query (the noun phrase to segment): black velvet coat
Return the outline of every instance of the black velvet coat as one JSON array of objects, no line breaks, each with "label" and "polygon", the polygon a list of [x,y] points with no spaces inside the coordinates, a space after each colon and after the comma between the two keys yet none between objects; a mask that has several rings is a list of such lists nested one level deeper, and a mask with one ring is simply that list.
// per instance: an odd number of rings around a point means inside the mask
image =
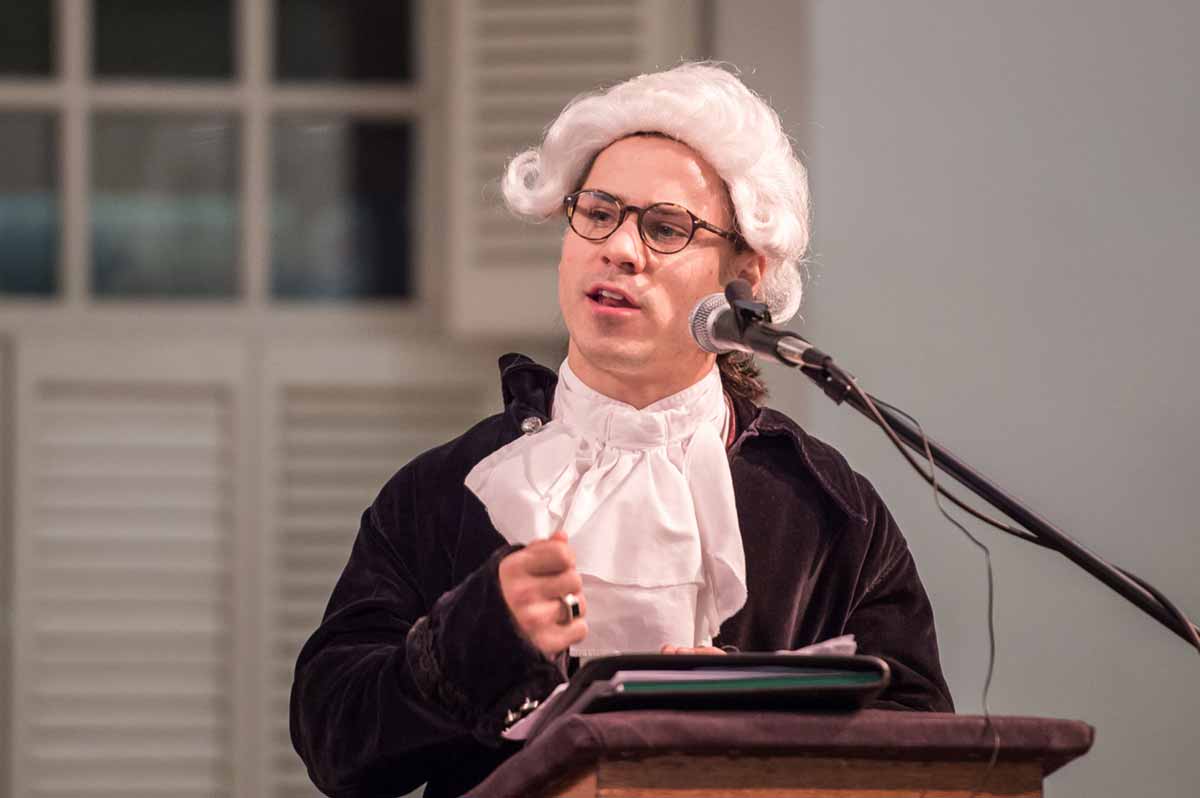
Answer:
[{"label": "black velvet coat", "polygon": [[[498,561],[513,550],[493,527],[481,502],[464,485],[465,476],[482,458],[521,435],[520,422],[531,417],[548,420],[557,375],[518,354],[501,358],[504,412],[483,421],[457,439],[421,455],[397,473],[363,515],[349,561],[334,590],[323,621],[299,654],[291,699],[291,736],[316,785],[330,796],[395,796],[428,781],[427,798],[461,795],[518,748],[500,738],[506,714],[529,697],[540,700],[564,677],[559,664],[547,660],[518,634],[499,590]],[[939,665],[932,610],[904,539],[876,492],[832,448],[814,439],[781,413],[735,400],[737,431],[729,456],[746,561],[749,598],[743,608],[724,623],[714,645],[733,645],[746,652],[792,649],[843,634],[855,634],[861,653],[884,657],[892,667],[893,683],[876,706],[895,709],[952,711],[952,702]]]}]

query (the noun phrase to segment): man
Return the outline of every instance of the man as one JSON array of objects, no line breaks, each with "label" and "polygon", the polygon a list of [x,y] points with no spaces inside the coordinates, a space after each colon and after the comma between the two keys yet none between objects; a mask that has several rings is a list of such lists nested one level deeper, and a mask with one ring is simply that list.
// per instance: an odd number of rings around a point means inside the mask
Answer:
[{"label": "man", "polygon": [[688,315],[698,300],[740,276],[783,318],[799,306],[798,270],[809,237],[805,178],[774,112],[725,70],[692,63],[667,72],[644,76],[573,102],[551,127],[542,145],[512,160],[505,181],[506,200],[517,213],[540,217],[562,212],[566,219],[558,278],[560,307],[569,333],[568,356],[557,374],[518,355],[501,359],[505,411],[402,468],[365,513],[351,558],[331,598],[325,618],[298,658],[292,702],[292,737],[316,784],[330,794],[395,795],[428,781],[427,797],[460,795],[515,750],[499,737],[507,722],[562,681],[575,658],[627,651],[775,651],[853,633],[862,652],[888,658],[895,680],[881,707],[952,710],[938,660],[932,612],[903,539],[874,490],[837,455],[779,413],[757,406],[763,392],[752,365],[701,351],[689,338]]}]

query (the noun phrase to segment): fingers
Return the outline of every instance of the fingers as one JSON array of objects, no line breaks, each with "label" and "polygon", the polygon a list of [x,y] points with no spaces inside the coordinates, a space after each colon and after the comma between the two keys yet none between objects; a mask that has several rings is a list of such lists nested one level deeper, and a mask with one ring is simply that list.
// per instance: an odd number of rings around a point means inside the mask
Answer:
[{"label": "fingers", "polygon": [[[582,616],[567,623],[563,623],[566,613],[563,603],[559,599],[524,605],[513,614],[532,644],[548,656],[553,656],[584,639],[588,631],[586,617]],[[580,596],[581,610],[586,611],[586,601]]]},{"label": "fingers", "polygon": [[565,627],[570,625],[562,623],[565,614],[562,601],[541,601],[525,604],[516,609],[513,614],[518,623],[522,628],[527,630],[531,639],[541,632],[542,628],[557,626]]},{"label": "fingers", "polygon": [[568,593],[581,594],[583,589],[581,575],[572,567],[540,573],[533,569],[538,562],[527,557],[528,548],[513,553],[500,562],[500,579],[505,598],[511,608],[515,610],[518,605],[534,603],[545,600],[557,601],[560,597]]},{"label": "fingers", "polygon": [[534,635],[532,641],[537,648],[551,658],[572,646],[585,640],[588,630],[587,621],[583,618],[579,618],[567,625],[553,624],[541,626]]},{"label": "fingers", "polygon": [[[579,617],[585,617],[587,614],[587,599],[581,592],[575,591],[568,591],[573,593],[579,605]],[[556,601],[563,610],[563,615],[564,619],[568,610],[565,609],[565,604],[560,600]]]},{"label": "fingers", "polygon": [[[553,625],[564,626],[569,625],[571,621],[569,617],[570,612],[559,595],[554,598],[527,602],[515,608],[512,614],[522,629],[533,631],[542,626],[549,626]],[[575,593],[575,600],[580,602],[580,618],[586,618],[588,613],[588,599],[581,593]]]},{"label": "fingers", "polygon": [[536,576],[554,575],[573,568],[575,564],[574,554],[564,536],[559,538],[560,533],[555,533],[555,536],[548,539],[536,541],[526,546],[522,551],[525,571]]},{"label": "fingers", "polygon": [[[583,640],[587,634],[587,624],[583,617],[588,611],[581,578],[575,567],[575,559],[565,534],[559,531],[547,539],[536,541],[502,559],[499,566],[499,578],[501,591],[518,629],[525,638],[550,657]],[[561,598],[568,593],[574,594],[579,602],[580,618],[571,619]]]},{"label": "fingers", "polygon": [[[570,611],[562,599],[562,595],[556,594],[551,598],[527,604],[527,617],[532,625],[544,625],[555,624],[566,627],[571,622]],[[579,619],[586,617],[587,611],[587,598],[581,593],[574,593],[579,606]]]},{"label": "fingers", "polygon": [[561,597],[569,593],[575,594],[582,600],[582,578],[576,570],[572,569],[556,575],[542,578],[537,580],[537,587],[540,598],[557,601]]}]

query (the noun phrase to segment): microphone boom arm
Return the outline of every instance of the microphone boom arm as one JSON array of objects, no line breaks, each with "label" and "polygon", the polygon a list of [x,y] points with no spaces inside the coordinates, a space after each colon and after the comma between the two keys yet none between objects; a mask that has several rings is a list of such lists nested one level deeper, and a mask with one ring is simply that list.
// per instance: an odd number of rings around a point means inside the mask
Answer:
[{"label": "microphone boom arm", "polygon": [[[1080,545],[936,442],[928,439],[918,425],[861,389],[853,376],[838,366],[833,358],[794,333],[771,325],[768,307],[754,299],[750,284],[737,278],[726,286],[723,294],[710,294],[697,303],[689,319],[692,335],[701,350],[717,353],[739,350],[756,353],[787,366],[797,367],[837,404],[847,402],[884,431],[908,461],[938,492],[964,511],[1004,531],[1060,553],[1191,644],[1200,652],[1200,630],[1158,590],[1133,574],[1108,563]],[[937,484],[935,471],[940,469],[1024,529],[1019,529],[992,518],[964,502]],[[932,461],[929,474],[904,449],[908,448]]]},{"label": "microphone boom arm", "polygon": [[[1195,625],[1154,588],[1097,556],[1042,518],[1026,505],[1004,491],[954,454],[922,433],[904,418],[866,392],[860,396],[851,376],[833,364],[832,359],[822,353],[823,361],[815,365],[808,362],[812,352],[819,352],[794,335],[782,334],[775,348],[781,363],[797,367],[837,404],[845,402],[885,431],[884,422],[904,445],[925,457],[926,445],[935,465],[981,499],[1031,533],[1038,544],[1057,551],[1195,647],[1200,650],[1200,639]],[[863,397],[868,397],[875,406],[869,406]],[[771,329],[771,337],[783,331]],[[806,348],[798,351],[797,340]]]}]

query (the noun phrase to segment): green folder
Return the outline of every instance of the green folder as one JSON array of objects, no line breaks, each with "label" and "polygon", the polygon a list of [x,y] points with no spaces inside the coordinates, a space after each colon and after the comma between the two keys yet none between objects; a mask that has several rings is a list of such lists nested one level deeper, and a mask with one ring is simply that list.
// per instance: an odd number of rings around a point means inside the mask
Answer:
[{"label": "green folder", "polygon": [[617,685],[617,691],[627,693],[649,693],[653,692],[674,693],[743,692],[749,690],[784,689],[804,687],[820,687],[874,685],[880,680],[877,674],[868,672],[849,671],[842,673],[799,673],[795,675],[774,675],[759,677],[723,679],[719,678],[699,681],[681,681],[663,680],[628,682]]},{"label": "green folder", "polygon": [[591,659],[572,677],[566,688],[532,718],[525,739],[532,739],[557,720],[568,715],[613,711],[664,709],[680,710],[701,709],[850,711],[863,707],[886,689],[890,679],[890,669],[883,659],[867,656],[769,654],[686,655],[635,654]]}]

